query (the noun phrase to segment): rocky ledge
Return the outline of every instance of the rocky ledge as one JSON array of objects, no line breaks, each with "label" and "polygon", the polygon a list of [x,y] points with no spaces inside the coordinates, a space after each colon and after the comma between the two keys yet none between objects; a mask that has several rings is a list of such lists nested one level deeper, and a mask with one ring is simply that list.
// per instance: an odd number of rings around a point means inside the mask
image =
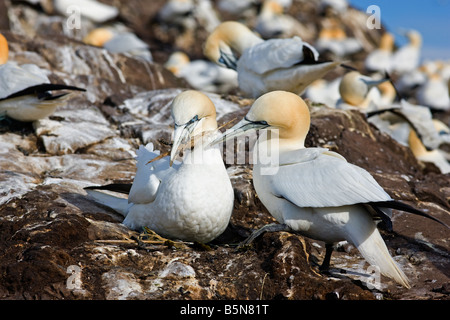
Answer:
[{"label": "rocky ledge", "polygon": [[[391,253],[411,281],[412,287],[409,291],[382,277],[377,281],[356,249],[344,243],[333,253],[331,274],[322,274],[317,270],[325,251],[323,243],[285,232],[263,234],[252,246],[238,250],[236,245],[257,228],[274,221],[261,204],[252,187],[251,165],[230,165],[228,169],[235,191],[235,208],[228,228],[223,235],[208,246],[161,241],[150,233],[139,234],[121,225],[121,215],[88,199],[83,187],[90,185],[132,181],[135,170],[135,151],[141,143],[153,142],[159,150],[167,150],[171,129],[169,103],[174,96],[188,86],[156,62],[152,63],[87,45],[67,35],[56,36],[48,29],[57,25],[57,17],[45,24],[47,31],[27,36],[20,28],[31,21],[22,17],[31,17],[43,25],[45,15],[40,8],[0,0],[0,8],[7,7],[10,20],[16,17],[2,32],[10,43],[10,59],[23,63],[33,63],[48,70],[52,80],[84,87],[88,92],[74,94],[65,106],[47,119],[30,124],[1,120],[0,134],[0,299],[449,299],[450,260],[448,230],[433,221],[394,211],[392,232],[381,232]],[[450,175],[441,174],[437,168],[417,161],[410,150],[379,131],[359,112],[337,110],[309,101],[313,121],[306,145],[326,147],[343,155],[350,162],[367,169],[392,197],[413,205],[450,224]],[[221,124],[246,113],[252,102],[237,95],[208,93],[218,109],[218,120]],[[123,20],[128,21],[137,13],[123,2],[120,8]],[[129,1],[138,7],[143,1]]]}]

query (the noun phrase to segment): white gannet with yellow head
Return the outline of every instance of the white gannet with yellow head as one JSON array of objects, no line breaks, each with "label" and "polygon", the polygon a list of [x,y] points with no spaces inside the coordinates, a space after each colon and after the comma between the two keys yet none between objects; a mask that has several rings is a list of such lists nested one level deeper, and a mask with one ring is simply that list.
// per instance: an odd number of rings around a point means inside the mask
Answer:
[{"label": "white gannet with yellow head", "polygon": [[390,32],[385,32],[381,37],[379,47],[368,54],[365,60],[364,64],[366,69],[370,72],[385,72],[385,71],[389,72],[391,69],[392,60],[394,45],[394,37]]},{"label": "white gannet with yellow head", "polygon": [[320,78],[340,64],[340,62],[319,62],[317,50],[297,36],[287,39],[271,39],[265,41],[241,23],[233,21],[227,21],[219,25],[209,36],[204,47],[204,53],[207,58],[219,65],[237,70],[240,90],[247,96],[254,98],[273,90],[286,90],[300,95],[307,86],[315,80]]},{"label": "white gannet with yellow head", "polygon": [[46,74],[46,71],[33,64],[26,64],[19,66],[16,63],[8,61],[8,56],[9,52],[6,38],[0,34],[0,117],[8,117],[20,121],[29,122],[44,118],[53,113],[57,108],[65,103],[68,97],[69,92],[53,95],[52,91],[60,90],[81,91],[85,91],[85,89],[80,88],[63,84],[51,84]]},{"label": "white gannet with yellow head", "polygon": [[422,43],[422,36],[418,31],[414,30],[410,30],[404,33],[408,39],[409,43],[403,46],[394,52],[392,59],[391,70],[401,74],[415,70],[419,66],[420,60],[421,51]]},{"label": "white gannet with yellow head", "polygon": [[[444,152],[437,148],[430,150],[427,149],[415,130],[411,127],[408,139],[408,143],[410,148],[416,159],[425,162],[433,163],[440,171],[444,174],[450,173],[450,164],[446,157]],[[433,123],[436,130],[437,131],[441,129],[448,129],[445,124],[437,120],[433,119]]]},{"label": "white gannet with yellow head", "polygon": [[127,28],[120,24],[116,24],[108,27],[100,27],[92,30],[83,38],[83,42],[87,44],[105,48],[108,52],[115,53],[119,53],[131,55],[133,57],[144,59],[149,62],[154,61],[148,44],[139,38]]},{"label": "white gannet with yellow head", "polygon": [[362,111],[372,111],[373,109],[377,109],[379,103],[381,99],[381,95],[377,86],[382,83],[389,80],[385,78],[379,80],[375,80],[370,77],[361,74],[357,71],[351,71],[343,76],[339,85],[339,91],[341,98],[336,104],[336,107],[340,109],[358,109]]},{"label": "white gannet with yellow head", "polygon": [[[356,246],[364,258],[372,265],[378,266],[381,272],[406,287],[410,287],[407,277],[392,258],[378,230],[371,213],[375,212],[385,223],[388,227],[392,227],[390,208],[405,210],[424,216],[429,216],[413,208],[393,200],[366,170],[349,163],[340,155],[323,148],[305,148],[304,144],[310,125],[310,114],[307,104],[298,96],[286,91],[275,91],[266,94],[257,99],[245,117],[214,143],[241,135],[248,131],[261,129],[268,130],[267,134],[260,134],[254,149],[259,159],[264,152],[278,152],[278,161],[256,161],[253,170],[253,183],[258,196],[271,214],[281,224],[263,227],[266,231],[289,230],[297,232],[305,236],[326,242],[327,251],[321,269],[328,268],[332,250],[332,244],[341,241],[346,240]],[[273,155],[267,155],[268,159],[274,159]],[[278,143],[271,143],[275,138]]]},{"label": "white gannet with yellow head", "polygon": [[[215,106],[206,95],[198,91],[188,90],[179,94],[172,102],[172,115],[175,125],[172,150],[169,157],[155,159],[160,153],[153,151],[153,145],[141,146],[137,153],[137,171],[127,199],[119,198],[95,190],[103,187],[87,187],[88,193],[99,202],[114,209],[125,216],[123,224],[137,230],[146,227],[165,237],[187,241],[195,241],[206,243],[216,238],[226,229],[233,209],[234,199],[233,189],[224,164],[220,147],[208,145],[221,134],[217,127]],[[175,160],[180,150],[184,152],[183,161],[179,162]]]}]

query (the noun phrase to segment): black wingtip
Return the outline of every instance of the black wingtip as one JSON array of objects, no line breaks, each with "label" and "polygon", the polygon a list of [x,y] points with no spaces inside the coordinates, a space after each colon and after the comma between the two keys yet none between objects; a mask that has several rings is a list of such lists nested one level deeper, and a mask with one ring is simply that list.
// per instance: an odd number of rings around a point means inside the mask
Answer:
[{"label": "black wingtip", "polygon": [[448,229],[450,229],[450,228],[447,224],[436,218],[426,213],[407,204],[399,201],[393,200],[394,201],[376,202],[374,203],[376,206],[389,208],[402,211],[407,212],[427,218],[432,220],[444,226]]},{"label": "black wingtip", "polygon": [[342,63],[343,64],[340,64],[341,67],[348,70],[353,71],[358,71],[358,69],[352,66]]},{"label": "black wingtip", "polygon": [[132,184],[126,183],[113,183],[111,184],[99,186],[91,186],[85,187],[82,189],[87,190],[106,190],[125,194],[129,194]]},{"label": "black wingtip", "polygon": [[62,90],[66,90],[81,91],[85,93],[86,89],[74,86],[62,84],[57,84],[45,83],[43,84],[35,85],[22,90],[12,94],[4,98],[0,99],[0,100],[4,100],[32,94],[41,94],[50,91]]}]

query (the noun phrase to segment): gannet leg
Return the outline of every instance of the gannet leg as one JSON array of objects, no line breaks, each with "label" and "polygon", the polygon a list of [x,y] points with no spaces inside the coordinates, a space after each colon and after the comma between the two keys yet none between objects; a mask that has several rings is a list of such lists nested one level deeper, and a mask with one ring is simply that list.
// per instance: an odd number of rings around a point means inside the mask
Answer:
[{"label": "gannet leg", "polygon": [[239,245],[239,247],[243,247],[249,245],[258,237],[262,234],[266,232],[271,232],[288,231],[292,232],[291,228],[285,224],[279,224],[273,223],[275,224],[270,224],[266,225],[259,229],[255,231],[245,240]]},{"label": "gannet leg", "polygon": [[321,266],[320,265],[319,269],[321,272],[325,272],[328,271],[330,264],[331,257],[333,250],[333,244],[331,243],[326,243],[325,245],[326,251],[324,259]]}]

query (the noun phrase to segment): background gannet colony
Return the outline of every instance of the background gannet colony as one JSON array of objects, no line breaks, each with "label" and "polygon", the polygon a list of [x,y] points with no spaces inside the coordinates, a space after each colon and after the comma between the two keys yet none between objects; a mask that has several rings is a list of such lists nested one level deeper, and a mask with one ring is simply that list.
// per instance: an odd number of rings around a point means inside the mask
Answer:
[{"label": "background gannet colony", "polygon": [[[450,232],[446,227],[430,219],[392,209],[392,229],[382,220],[377,227],[392,260],[409,280],[403,286],[373,268],[350,241],[335,242],[327,273],[319,270],[330,248],[324,242],[286,230],[263,233],[247,246],[238,246],[256,230],[276,222],[278,200],[267,209],[254,189],[253,137],[227,141],[220,153],[215,145],[214,161],[221,179],[209,180],[217,171],[200,167],[190,170],[182,155],[196,154],[196,145],[173,138],[203,136],[204,117],[195,98],[174,113],[173,102],[188,90],[200,91],[215,108],[214,130],[225,132],[247,116],[255,100],[269,91],[288,90],[301,97],[309,111],[310,123],[304,143],[306,158],[309,150],[322,150],[373,177],[386,199],[400,201],[450,226],[450,50],[441,58],[427,56],[427,33],[420,21],[392,29],[382,13],[389,8],[380,6],[381,18],[380,28],[369,28],[372,14],[346,0],[126,0],[0,0],[0,299],[212,300],[225,299],[357,300],[390,299],[449,300]],[[190,236],[206,230],[205,223],[194,209],[183,219],[171,216],[169,233],[124,221],[124,217],[107,203],[99,203],[91,196],[93,188],[114,197],[121,206],[128,208],[128,193],[134,180],[143,192],[158,185],[158,216],[165,217],[166,211],[182,215],[182,208],[198,208],[206,216],[219,209],[203,190],[207,189],[217,198],[222,189],[227,209],[217,230],[226,230],[206,237]],[[324,179],[334,173],[330,165],[326,173],[308,172],[307,178],[322,186],[316,198],[335,203],[341,201]],[[364,196],[361,181],[344,177],[348,191],[353,187]],[[429,4],[450,12],[450,2],[438,1]],[[324,239],[334,237],[322,234],[333,229],[313,231]],[[225,32],[221,25],[232,20],[234,27]],[[198,154],[209,153],[208,144],[200,146]],[[448,24],[441,29],[443,40],[450,28]],[[273,115],[283,109],[273,102]],[[269,124],[258,118],[261,129]],[[282,159],[292,164],[300,159]],[[139,214],[146,217],[145,208]]]}]

